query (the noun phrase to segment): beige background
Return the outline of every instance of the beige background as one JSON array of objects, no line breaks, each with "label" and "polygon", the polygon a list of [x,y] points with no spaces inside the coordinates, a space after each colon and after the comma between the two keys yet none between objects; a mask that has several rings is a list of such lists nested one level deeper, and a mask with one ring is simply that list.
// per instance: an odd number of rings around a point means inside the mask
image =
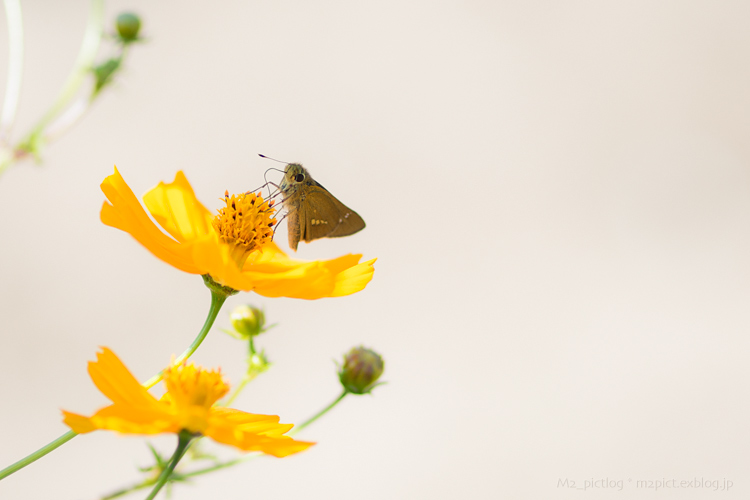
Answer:
[{"label": "beige background", "polygon": [[[322,184],[364,216],[369,227],[357,236],[300,246],[301,259],[328,258],[355,251],[379,258],[374,279],[363,294],[312,302],[241,295],[231,299],[216,326],[227,327],[230,307],[246,302],[263,306],[278,328],[259,341],[276,364],[236,402],[241,410],[279,414],[285,422],[301,422],[339,393],[332,360],[360,342],[384,353],[388,383],[371,397],[353,398],[303,434],[320,444],[305,454],[283,460],[265,459],[203,478],[174,490],[178,499],[242,499],[747,498],[750,493],[750,313],[750,39],[748,2],[679,1],[651,2],[446,1],[188,2],[108,1],[109,20],[124,8],[141,12],[148,43],[135,48],[120,79],[78,127],[46,151],[44,166],[20,165],[0,178],[0,465],[9,464],[64,432],[58,408],[90,412],[105,402],[85,373],[98,345],[112,347],[140,378],[146,378],[189,344],[203,322],[210,297],[199,279],[161,264],[129,236],[99,223],[100,183],[115,163],[138,195],[183,168],[203,202],[213,209],[225,189],[236,192],[256,187],[271,164],[256,153],[304,163]],[[137,479],[136,466],[150,462],[143,440],[100,433],[79,438],[0,484],[0,499],[91,499]],[[23,1],[27,47],[18,134],[48,107],[75,59],[86,18],[86,1]],[[240,380],[243,350],[237,342],[215,330],[193,358]],[[733,481],[729,493],[698,488],[651,490],[635,487],[638,480],[697,480]],[[583,487],[585,480],[623,480],[623,491],[557,487],[566,478]],[[8,44],[2,22],[0,68],[6,69]],[[175,446],[172,436],[154,440],[166,454]]]}]

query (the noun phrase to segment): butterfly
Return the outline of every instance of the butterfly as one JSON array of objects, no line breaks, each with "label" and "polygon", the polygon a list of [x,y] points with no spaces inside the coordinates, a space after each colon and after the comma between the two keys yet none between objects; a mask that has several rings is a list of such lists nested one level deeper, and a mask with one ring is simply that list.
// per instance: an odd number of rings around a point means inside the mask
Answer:
[{"label": "butterfly", "polygon": [[283,179],[279,187],[283,197],[282,204],[287,211],[287,220],[289,247],[296,251],[300,240],[307,242],[326,237],[339,237],[351,235],[365,228],[365,222],[358,214],[343,204],[319,183],[312,178],[307,170],[301,164],[291,163],[286,166]]}]

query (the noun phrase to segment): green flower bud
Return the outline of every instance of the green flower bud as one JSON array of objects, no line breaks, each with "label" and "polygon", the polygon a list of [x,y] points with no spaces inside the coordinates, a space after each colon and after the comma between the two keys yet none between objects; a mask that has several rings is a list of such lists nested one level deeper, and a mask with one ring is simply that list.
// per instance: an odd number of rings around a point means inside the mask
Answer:
[{"label": "green flower bud", "polygon": [[138,35],[141,27],[141,20],[135,13],[125,12],[118,15],[116,22],[116,28],[120,38],[123,43],[129,43],[138,39]]},{"label": "green flower bud", "polygon": [[382,374],[384,369],[384,363],[382,357],[372,350],[361,347],[357,347],[350,350],[344,357],[344,361],[339,371],[339,378],[341,383],[347,392],[354,394],[364,394],[368,393],[377,385],[377,381]]},{"label": "green flower bud", "polygon": [[234,309],[230,315],[230,320],[235,331],[239,337],[246,339],[256,336],[264,331],[265,321],[265,316],[263,311],[257,308],[247,305],[240,305]]},{"label": "green flower bud", "polygon": [[270,368],[271,364],[263,351],[259,353],[254,353],[249,356],[247,360],[247,366],[246,377],[253,379],[260,374],[266,371]]}]

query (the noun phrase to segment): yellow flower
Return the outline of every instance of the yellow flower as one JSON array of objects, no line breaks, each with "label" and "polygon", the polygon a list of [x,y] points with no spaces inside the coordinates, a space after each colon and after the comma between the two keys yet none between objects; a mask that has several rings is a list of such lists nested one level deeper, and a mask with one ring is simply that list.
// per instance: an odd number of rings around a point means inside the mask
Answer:
[{"label": "yellow flower", "polygon": [[126,434],[152,434],[188,432],[195,435],[207,436],[218,442],[236,447],[245,451],[258,451],[278,457],[282,457],[305,450],[315,443],[299,441],[283,435],[292,428],[293,424],[279,424],[279,417],[246,413],[238,410],[212,406],[230,390],[218,371],[209,371],[184,363],[171,366],[164,371],[164,379],[167,391],[159,401],[150,394],[134,377],[114,353],[107,348],[102,348],[102,352],[97,354],[97,361],[89,362],[88,371],[95,385],[113,404],[99,410],[92,416],[88,417],[64,411],[64,423],[77,433],[86,433],[101,429],[117,431]]},{"label": "yellow flower", "polygon": [[224,197],[225,206],[215,217],[198,201],[184,174],[179,171],[171,184],[161,183],[143,196],[145,206],[167,235],[152,221],[115,167],[115,172],[104,180],[101,187],[109,201],[104,202],[101,212],[101,219],[104,224],[120,229],[130,234],[157,257],[180,270],[193,274],[208,275],[216,282],[236,290],[253,291],[263,296],[311,299],[349,295],[362,290],[372,278],[374,259],[359,263],[362,254],[350,254],[332,260],[307,262],[290,259],[271,240],[272,228],[276,221],[273,217],[273,202],[264,201],[261,196],[251,193]]}]

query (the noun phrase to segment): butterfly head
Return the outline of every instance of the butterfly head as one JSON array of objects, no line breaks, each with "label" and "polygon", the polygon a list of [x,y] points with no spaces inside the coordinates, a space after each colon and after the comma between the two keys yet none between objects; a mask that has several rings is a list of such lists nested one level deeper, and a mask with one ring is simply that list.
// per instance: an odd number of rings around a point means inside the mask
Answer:
[{"label": "butterfly head", "polygon": [[301,164],[291,163],[286,166],[283,180],[282,180],[280,188],[282,192],[285,192],[309,180],[309,175],[306,169]]}]

